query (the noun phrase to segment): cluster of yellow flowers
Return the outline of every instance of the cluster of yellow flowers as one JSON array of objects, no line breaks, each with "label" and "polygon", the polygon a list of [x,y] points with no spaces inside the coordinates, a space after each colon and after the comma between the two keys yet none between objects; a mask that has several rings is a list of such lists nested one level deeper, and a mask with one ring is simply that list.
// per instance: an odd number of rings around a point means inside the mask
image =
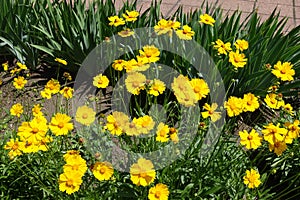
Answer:
[{"label": "cluster of yellow flowers", "polygon": [[245,93],[243,98],[239,98],[234,96],[229,97],[228,102],[227,100],[224,104],[225,109],[226,108],[228,116],[230,117],[237,116],[243,112],[249,112],[247,111],[253,112],[257,109],[259,108],[259,103],[258,99],[254,94],[250,93],[246,94]]},{"label": "cluster of yellow flowers", "polygon": [[73,95],[74,89],[70,87],[64,87],[61,89],[60,90],[61,86],[58,80],[52,79],[50,80],[49,80],[45,86],[44,91],[43,89],[40,93],[43,98],[49,99],[53,96],[52,95],[59,93],[63,95],[66,99],[69,99],[73,97]]}]

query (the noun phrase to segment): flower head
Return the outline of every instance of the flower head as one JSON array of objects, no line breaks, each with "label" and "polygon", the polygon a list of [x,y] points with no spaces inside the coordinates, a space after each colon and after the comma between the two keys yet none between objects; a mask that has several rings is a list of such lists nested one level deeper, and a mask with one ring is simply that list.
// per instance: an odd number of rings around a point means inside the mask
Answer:
[{"label": "flower head", "polygon": [[158,48],[157,48],[153,45],[147,45],[143,47],[143,50],[139,50],[139,54],[141,55],[137,56],[138,59],[142,59],[144,64],[149,63],[153,63],[158,61],[159,60],[160,52]]},{"label": "flower head", "polygon": [[23,122],[19,128],[18,129],[18,136],[24,141],[29,141],[35,144],[36,143],[41,141],[45,137],[48,130],[47,122],[46,119],[36,118],[36,117],[31,120],[32,121],[27,122]]},{"label": "flower head", "polygon": [[239,134],[241,139],[240,143],[243,145],[248,149],[256,149],[260,146],[261,146],[262,137],[253,129],[252,129],[249,134],[245,129],[244,131],[240,131]]},{"label": "flower head", "polygon": [[155,96],[159,96],[158,95],[163,93],[165,89],[166,88],[165,83],[160,80],[156,79],[155,78],[152,82],[152,83],[149,89],[148,93]]},{"label": "flower head", "polygon": [[32,111],[33,116],[38,117],[39,116],[43,116],[43,114],[41,110],[42,108],[40,104],[37,104],[33,106]]},{"label": "flower head", "polygon": [[15,104],[11,107],[10,112],[11,115],[15,116],[20,117],[20,116],[23,112],[23,107],[20,103],[16,103],[18,104]]},{"label": "flower head", "polygon": [[284,101],[278,97],[279,96],[274,93],[269,93],[271,94],[267,94],[266,98],[264,100],[267,105],[271,108],[274,109],[278,109],[283,106],[285,105]]},{"label": "flower head", "polygon": [[25,143],[24,142],[20,142],[18,138],[16,140],[14,139],[10,139],[6,144],[5,146],[4,144],[4,149],[6,150],[10,150],[8,154],[10,158],[14,158],[14,157],[22,155],[22,151],[24,147]]},{"label": "flower head", "polygon": [[247,41],[243,39],[241,40],[242,39],[238,39],[234,44],[237,50],[243,51],[249,48],[247,47],[249,46]]},{"label": "flower head", "polygon": [[247,61],[247,58],[244,57],[246,56],[242,53],[240,54],[238,49],[235,53],[234,51],[229,52],[229,62],[233,64],[232,65],[236,68],[240,68],[238,67],[242,68],[246,65]]},{"label": "flower head", "polygon": [[208,25],[214,26],[215,21],[214,18],[207,14],[202,14],[204,15],[200,15],[200,19],[199,23],[209,24]]},{"label": "flower head", "polygon": [[269,125],[264,126],[264,129],[262,131],[264,137],[264,141],[265,140],[271,144],[274,145],[275,142],[279,141],[283,141],[285,136],[287,135],[288,131],[288,130],[284,128],[280,128],[280,124],[278,123],[276,126],[272,123],[267,124]]},{"label": "flower head", "polygon": [[186,25],[185,24],[182,28],[184,29],[180,30],[176,30],[176,33],[179,38],[183,40],[191,40],[195,33],[190,26]]},{"label": "flower head", "polygon": [[144,84],[145,86],[146,79],[145,75],[142,74],[137,72],[132,72],[131,74],[130,72],[125,80],[125,84],[128,91],[129,92],[135,95],[139,95],[137,94],[141,93],[139,92],[145,88]]},{"label": "flower head", "polygon": [[153,128],[155,124],[155,123],[152,118],[151,116],[146,115],[142,117],[140,117],[136,120],[136,124],[139,126],[140,132],[144,134],[148,134]]},{"label": "flower head", "polygon": [[135,11],[130,11],[126,10],[126,14],[123,14],[123,16],[125,20],[125,21],[130,22],[134,22],[136,21],[138,16],[139,16],[139,12]]},{"label": "flower head", "polygon": [[48,81],[45,87],[45,90],[47,90],[51,93],[49,94],[55,94],[59,92],[60,90],[60,84],[58,80],[52,79]]},{"label": "flower head", "polygon": [[223,54],[227,55],[227,52],[229,52],[233,49],[231,49],[231,44],[229,42],[225,43],[222,40],[218,39],[217,41],[213,42],[214,46],[213,47],[218,50],[218,54]]},{"label": "flower head", "polygon": [[25,85],[27,82],[27,81],[24,77],[20,76],[16,77],[18,78],[14,78],[14,80],[13,84],[16,89],[23,89]]},{"label": "flower head", "polygon": [[107,118],[106,128],[111,134],[120,136],[124,131],[124,129],[125,125],[129,122],[129,117],[125,114],[121,112],[115,111],[114,111],[111,115],[107,116]]},{"label": "flower head", "polygon": [[158,126],[157,128],[156,135],[156,141],[163,142],[168,142],[169,140],[169,129],[168,125],[165,125],[165,124],[161,122]]},{"label": "flower head", "polygon": [[72,118],[65,114],[58,113],[53,116],[49,125],[50,130],[57,136],[62,135],[67,135],[69,131],[73,130],[73,124],[70,122]]},{"label": "flower head", "polygon": [[60,91],[60,95],[61,94],[67,99],[69,99],[73,97],[73,95],[74,89],[70,87],[65,87]]},{"label": "flower head", "polygon": [[88,126],[94,122],[95,120],[96,112],[91,108],[85,105],[80,107],[79,107],[76,112],[75,120],[80,123],[84,125]]},{"label": "flower head", "polygon": [[59,58],[55,58],[55,61],[61,64],[66,65],[67,65],[67,61],[63,59]]},{"label": "flower head", "polygon": [[70,171],[69,172],[65,172],[59,176],[59,190],[63,192],[65,191],[69,195],[79,190],[80,186],[82,183],[82,177],[78,172],[74,172]]},{"label": "flower head", "polygon": [[255,110],[259,108],[259,104],[258,99],[254,94],[250,93],[246,94],[244,94],[243,100],[244,104],[243,106],[244,112],[251,111],[249,112],[254,112]]},{"label": "flower head", "polygon": [[115,26],[116,27],[122,25],[126,24],[125,23],[124,19],[122,18],[117,17],[119,16],[110,16],[112,17],[108,17],[109,22],[110,21],[109,25],[111,26]]},{"label": "flower head", "polygon": [[195,94],[197,100],[201,100],[203,98],[207,98],[205,97],[209,94],[210,90],[207,83],[202,79],[197,78],[193,78],[190,82],[191,85]]},{"label": "flower head", "polygon": [[242,99],[237,97],[232,96],[230,97],[229,97],[228,101],[226,101],[224,105],[225,105],[224,107],[226,108],[228,116],[230,117],[237,116],[241,113],[243,112],[243,101]]},{"label": "flower head", "polygon": [[65,165],[63,166],[64,172],[78,173],[81,176],[83,176],[87,170],[88,168],[86,162],[81,156],[76,156],[78,157],[72,157],[67,160]]},{"label": "flower head", "polygon": [[160,183],[157,184],[149,189],[148,198],[150,200],[168,200],[169,192],[167,185]]},{"label": "flower head", "polygon": [[216,112],[215,110],[217,109],[218,105],[216,103],[212,103],[211,107],[209,104],[205,103],[206,104],[202,107],[207,111],[201,112],[201,114],[204,119],[210,117],[212,122],[215,122],[221,118],[221,116],[220,112]]},{"label": "flower head", "polygon": [[143,185],[141,186],[146,186],[151,184],[154,181],[156,174],[153,163],[149,160],[147,160],[143,158],[139,158],[137,163],[134,163],[130,168],[130,178],[133,183],[138,186]]},{"label": "flower head", "polygon": [[287,146],[285,141],[275,141],[274,144],[269,143],[271,144],[269,144],[269,149],[270,151],[274,151],[274,152],[277,156],[281,156],[283,152],[287,149]]},{"label": "flower head", "polygon": [[2,63],[3,70],[6,71],[7,71],[9,66],[8,61],[4,63]]},{"label": "flower head", "polygon": [[246,170],[246,174],[243,178],[244,180],[244,184],[248,186],[248,188],[252,189],[253,188],[258,187],[261,183],[260,179],[260,175],[256,170],[252,169],[250,170]]},{"label": "flower head", "polygon": [[118,71],[121,71],[126,67],[127,61],[120,59],[116,60],[115,59],[112,65],[113,68]]},{"label": "flower head", "polygon": [[119,32],[118,31],[118,35],[120,35],[122,37],[128,37],[134,35],[134,31],[131,30],[127,28],[128,29],[123,30]]},{"label": "flower head", "polygon": [[99,181],[108,180],[111,178],[114,172],[114,170],[112,164],[108,162],[96,162],[93,167],[92,171],[94,175]]},{"label": "flower head", "polygon": [[294,66],[289,62],[280,63],[282,62],[280,61],[278,61],[277,64],[274,65],[274,69],[272,69],[272,73],[278,78],[279,78],[283,81],[290,81],[294,80],[293,76],[295,75],[295,70],[291,68]]},{"label": "flower head", "polygon": [[109,79],[104,75],[100,74],[96,76],[93,78],[93,85],[98,88],[105,88],[108,86],[109,82]]}]

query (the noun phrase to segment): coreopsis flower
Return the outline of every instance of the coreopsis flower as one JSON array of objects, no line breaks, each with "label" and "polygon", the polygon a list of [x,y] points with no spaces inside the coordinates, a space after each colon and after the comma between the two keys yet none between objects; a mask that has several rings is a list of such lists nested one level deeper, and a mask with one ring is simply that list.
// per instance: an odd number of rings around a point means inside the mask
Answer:
[{"label": "coreopsis flower", "polygon": [[229,42],[225,43],[222,40],[218,39],[217,41],[213,42],[214,46],[213,47],[218,50],[218,54],[221,55],[219,54],[223,54],[227,55],[227,51],[228,52],[232,51],[231,44]]},{"label": "coreopsis flower", "polygon": [[15,139],[11,139],[4,145],[4,149],[6,150],[10,150],[8,154],[9,157],[12,158],[22,155],[22,151],[24,147],[25,143],[20,141],[19,141],[18,137],[15,141]]},{"label": "coreopsis flower", "polygon": [[148,134],[153,128],[155,124],[155,122],[153,120],[151,116],[146,115],[142,117],[140,117],[136,120],[136,124],[140,127],[140,132],[144,134]]},{"label": "coreopsis flower", "polygon": [[163,142],[168,142],[169,140],[169,129],[168,125],[165,125],[165,124],[161,122],[161,124],[160,122],[157,128],[156,135],[156,141]]},{"label": "coreopsis flower", "polygon": [[71,121],[71,117],[65,114],[60,113],[56,113],[52,118],[50,123],[49,126],[50,130],[57,136],[62,135],[67,135],[69,131],[73,130],[74,126],[73,125],[70,121]]},{"label": "coreopsis flower", "polygon": [[137,124],[137,120],[135,117],[130,123],[129,121],[126,125],[125,123],[124,129],[124,133],[125,131],[126,135],[131,136],[137,136],[141,134],[141,127]]},{"label": "coreopsis flower", "polygon": [[66,66],[67,65],[67,61],[63,59],[59,58],[55,58],[55,61],[61,64]]},{"label": "coreopsis flower", "polygon": [[248,186],[248,188],[252,189],[258,187],[261,183],[260,179],[260,175],[256,170],[252,169],[248,170],[246,170],[246,174],[243,178],[244,180],[244,184]]},{"label": "coreopsis flower", "polygon": [[114,111],[111,115],[107,116],[107,121],[106,126],[105,126],[108,131],[113,135],[117,135],[117,136],[121,135],[124,131],[125,124],[126,125],[129,121],[129,117],[125,114],[122,112]]},{"label": "coreopsis flower", "polygon": [[35,104],[37,105],[34,105],[32,109],[32,113],[34,117],[41,116],[43,116],[43,114],[41,110],[42,108],[40,104]]},{"label": "coreopsis flower", "polygon": [[243,53],[239,53],[239,50],[236,50],[236,52],[233,51],[229,52],[229,62],[233,64],[232,65],[236,68],[240,68],[238,67],[242,68],[246,65],[247,61],[247,59]]},{"label": "coreopsis flower", "polygon": [[169,195],[169,191],[167,185],[160,183],[157,184],[149,189],[148,195],[148,199],[151,200],[168,200]]},{"label": "coreopsis flower", "polygon": [[283,105],[283,109],[289,114],[293,116],[294,115],[293,106],[292,108],[291,104],[288,103],[288,104]]},{"label": "coreopsis flower", "polygon": [[134,22],[136,21],[138,16],[139,16],[139,12],[135,11],[130,11],[126,10],[126,14],[123,14],[123,16],[126,22]]},{"label": "coreopsis flower", "polygon": [[190,82],[188,78],[183,76],[184,75],[180,75],[176,78],[174,78],[173,82],[171,85],[177,100],[179,103],[187,107],[194,106],[197,102],[197,97],[192,86],[191,86]]},{"label": "coreopsis flower", "polygon": [[147,186],[151,184],[154,181],[156,174],[153,163],[151,161],[144,158],[139,158],[137,163],[134,163],[130,168],[130,178],[133,183],[138,186]]},{"label": "coreopsis flower", "polygon": [[60,84],[58,80],[52,79],[48,81],[46,85],[44,90],[48,90],[51,94],[55,94],[59,92],[60,90]]},{"label": "coreopsis flower", "polygon": [[4,63],[2,63],[3,70],[6,71],[7,71],[9,66],[8,61]]},{"label": "coreopsis flower", "polygon": [[246,94],[244,94],[243,101],[244,102],[243,107],[243,111],[246,112],[248,111],[253,112],[257,109],[259,108],[259,103],[258,99],[254,94],[250,93]]},{"label": "coreopsis flower", "polygon": [[162,19],[154,26],[154,28],[155,32],[159,35],[165,34],[170,33],[168,34],[172,33],[172,30],[168,20]]},{"label": "coreopsis flower", "polygon": [[192,36],[193,37],[195,33],[190,26],[186,25],[185,24],[182,28],[182,30],[176,30],[176,34],[180,39],[185,40],[192,40]]},{"label": "coreopsis flower", "polygon": [[25,144],[23,149],[22,150],[23,153],[35,153],[39,151],[39,148],[40,142],[43,138],[42,136],[41,140],[37,141],[34,141],[30,139],[27,140],[23,139],[22,140],[24,143]]},{"label": "coreopsis flower", "polygon": [[152,82],[150,87],[148,93],[155,96],[159,96],[158,95],[163,93],[164,92],[166,87],[164,82],[160,80],[156,79],[155,78]]},{"label": "coreopsis flower", "polygon": [[47,143],[49,143],[53,141],[53,138],[51,136],[47,135],[39,141],[37,145],[38,146],[38,150],[44,151],[48,151],[49,149],[49,147]]},{"label": "coreopsis flower", "polygon": [[127,61],[120,59],[116,60],[115,59],[112,65],[113,68],[118,71],[123,71],[121,70],[125,69],[127,62]]},{"label": "coreopsis flower", "polygon": [[242,39],[238,39],[234,44],[237,50],[240,50],[241,52],[247,49],[248,49],[249,45],[247,41],[243,39],[241,40]]},{"label": "coreopsis flower", "polygon": [[26,65],[21,63],[22,62],[17,62],[16,64],[19,68],[21,70],[27,70],[28,69]]},{"label": "coreopsis flower", "polygon": [[125,80],[125,85],[128,91],[129,92],[135,95],[138,95],[142,89],[143,90],[145,87],[146,78],[143,74],[136,72],[132,72],[131,74],[130,72]]},{"label": "coreopsis flower", "polygon": [[159,60],[160,52],[158,48],[157,48],[153,45],[147,45],[143,47],[142,50],[139,50],[139,54],[141,55],[137,56],[138,59],[142,59],[144,64],[149,63],[153,63],[158,61]]},{"label": "coreopsis flower", "polygon": [[269,144],[269,149],[270,151],[274,151],[274,152],[277,156],[281,156],[283,152],[287,149],[287,146],[285,141],[275,141],[274,144]]},{"label": "coreopsis flower", "polygon": [[18,132],[17,134],[22,140],[31,141],[34,143],[41,141],[46,135],[48,128],[47,121],[41,120],[38,118],[33,118],[31,121],[27,122],[23,122],[19,128],[18,127]]},{"label": "coreopsis flower", "polygon": [[40,92],[40,93],[42,97],[46,99],[50,99],[52,97],[52,93],[49,89],[45,89]]},{"label": "coreopsis flower", "polygon": [[81,158],[80,153],[78,150],[68,150],[64,156],[63,156],[65,161],[68,162],[68,160],[77,159]]},{"label": "coreopsis flower", "polygon": [[201,112],[202,117],[205,119],[209,117],[210,117],[212,122],[215,122],[221,118],[221,116],[220,112],[216,112],[216,110],[218,106],[216,103],[212,103],[211,107],[209,104],[205,103],[203,107],[203,109],[207,110],[208,111]]},{"label": "coreopsis flower", "polygon": [[78,156],[77,157],[73,157],[68,159],[66,163],[63,167],[64,172],[68,172],[77,173],[81,176],[83,176],[87,170],[88,168],[86,162],[82,157]]},{"label": "coreopsis flower", "polygon": [[178,134],[178,130],[176,128],[172,127],[170,128],[169,129],[169,136],[172,142],[176,143],[175,144],[179,142]]},{"label": "coreopsis flower", "polygon": [[71,73],[65,72],[64,71],[63,76],[66,80],[72,81],[72,76],[69,74]]},{"label": "coreopsis flower", "polygon": [[10,110],[10,114],[14,116],[20,117],[20,116],[23,112],[23,106],[19,103],[17,103],[13,105]]},{"label": "coreopsis flower", "polygon": [[109,22],[110,21],[109,25],[111,26],[115,26],[116,27],[122,25],[126,24],[125,23],[124,19],[122,18],[117,17],[119,16],[110,16],[112,17],[108,17]]},{"label": "coreopsis flower", "polygon": [[279,141],[279,142],[283,141],[288,132],[288,130],[284,128],[280,128],[280,124],[279,122],[276,126],[272,123],[267,124],[269,125],[262,126],[265,128],[262,131],[262,132],[264,139],[265,140],[271,144],[274,145],[275,142]]},{"label": "coreopsis flower", "polygon": [[287,128],[288,132],[284,140],[285,142],[286,143],[291,144],[294,138],[295,140],[298,136],[299,138],[300,131],[299,124],[300,124],[299,120],[295,120],[293,123],[287,122],[283,125]]},{"label": "coreopsis flower", "polygon": [[60,91],[60,95],[61,94],[67,99],[69,99],[73,97],[73,95],[74,89],[70,87],[65,87]]},{"label": "coreopsis flower", "polygon": [[94,122],[95,120],[96,112],[91,108],[85,105],[80,107],[79,107],[76,112],[75,119],[78,122],[84,125],[88,126]]},{"label": "coreopsis flower", "polygon": [[245,146],[248,149],[256,149],[260,146],[261,146],[262,137],[257,133],[255,129],[252,129],[249,134],[246,130],[238,132],[241,139],[240,141],[241,145]]},{"label": "coreopsis flower", "polygon": [[229,97],[228,101],[225,102],[224,107],[226,108],[228,116],[230,117],[237,116],[241,113],[243,112],[243,99],[236,97],[232,96],[230,97]]},{"label": "coreopsis flower", "polygon": [[295,75],[295,70],[291,68],[294,66],[289,62],[285,62],[281,63],[281,61],[278,61],[277,64],[274,65],[274,69],[272,69],[272,73],[278,78],[279,78],[283,81],[290,81],[294,80],[293,76]]},{"label": "coreopsis flower", "polygon": [[207,98],[205,97],[209,94],[210,90],[207,83],[202,79],[197,78],[193,78],[190,82],[191,85],[195,94],[197,100],[201,100],[203,98]]},{"label": "coreopsis flower", "polygon": [[99,181],[108,180],[111,178],[114,172],[114,170],[112,164],[108,162],[96,162],[93,167],[92,170],[93,174]]},{"label": "coreopsis flower", "polygon": [[109,84],[109,79],[104,75],[100,74],[96,76],[93,78],[93,85],[98,88],[106,88]]},{"label": "coreopsis flower", "polygon": [[59,190],[63,192],[65,192],[70,195],[71,194],[79,190],[80,186],[82,183],[82,177],[78,172],[74,172],[68,171],[70,172],[65,172],[59,176]]},{"label": "coreopsis flower", "polygon": [[134,31],[131,31],[133,30],[126,28],[128,29],[123,30],[119,32],[118,31],[118,35],[120,35],[122,37],[128,37],[134,35]]},{"label": "coreopsis flower", "polygon": [[265,99],[264,100],[267,105],[271,108],[274,109],[278,109],[283,106],[285,105],[284,101],[278,97],[279,96],[274,93],[269,93],[271,94],[267,94]]},{"label": "coreopsis flower", "polygon": [[202,14],[201,16],[200,14],[200,19],[199,23],[203,23],[211,26],[214,26],[215,20],[214,18],[207,14]]},{"label": "coreopsis flower", "polygon": [[18,78],[14,78],[13,85],[16,89],[23,89],[25,85],[27,82],[27,81],[24,77],[20,76],[16,77]]},{"label": "coreopsis flower", "polygon": [[133,71],[137,72],[146,71],[148,68],[149,70],[150,64],[144,62],[146,61],[141,58],[136,58],[138,59],[132,59],[128,61],[127,62],[125,68],[127,72],[133,72]]}]

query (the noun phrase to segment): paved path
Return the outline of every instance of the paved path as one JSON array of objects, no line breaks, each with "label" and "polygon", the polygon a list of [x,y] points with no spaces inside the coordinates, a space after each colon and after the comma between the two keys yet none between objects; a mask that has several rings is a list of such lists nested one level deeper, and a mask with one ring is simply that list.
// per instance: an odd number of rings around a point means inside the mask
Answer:
[{"label": "paved path", "polygon": [[[300,0],[206,0],[210,4],[215,4],[220,5],[224,12],[229,12],[230,15],[235,10],[239,10],[243,12],[242,17],[246,17],[253,9],[257,10],[260,17],[264,20],[269,16],[276,7],[280,10],[280,17],[288,17],[287,29],[290,29],[296,26],[300,25]],[[196,9],[200,7],[204,0],[162,0],[161,9],[162,13],[166,16],[171,15],[177,9],[179,5],[183,5],[183,8],[185,12]],[[137,4],[139,7],[148,8],[152,0],[137,0]],[[116,7],[119,7],[123,0],[116,0]]]}]

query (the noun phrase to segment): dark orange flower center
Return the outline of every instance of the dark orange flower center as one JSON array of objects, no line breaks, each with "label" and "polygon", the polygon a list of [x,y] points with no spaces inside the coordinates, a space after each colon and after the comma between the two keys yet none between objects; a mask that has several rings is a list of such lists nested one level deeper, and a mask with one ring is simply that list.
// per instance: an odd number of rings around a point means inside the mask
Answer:
[{"label": "dark orange flower center", "polygon": [[69,187],[73,186],[73,181],[72,180],[68,180],[66,183],[67,186]]},{"label": "dark orange flower center", "polygon": [[18,144],[15,144],[12,146],[12,150],[17,150],[18,148]]},{"label": "dark orange flower center", "polygon": [[250,140],[252,140],[254,138],[250,135],[248,135],[247,139]]},{"label": "dark orange flower center", "polygon": [[59,128],[63,128],[64,127],[64,123],[63,122],[59,122],[58,126]]},{"label": "dark orange flower center", "polygon": [[87,119],[88,118],[88,114],[86,113],[85,112],[82,116],[83,119]]},{"label": "dark orange flower center", "polygon": [[155,198],[160,198],[161,194],[161,192],[160,191],[156,191],[155,194]]},{"label": "dark orange flower center", "polygon": [[103,168],[101,168],[100,171],[101,174],[104,174],[106,170]]},{"label": "dark orange flower center", "polygon": [[199,93],[201,90],[199,86],[195,86],[194,88],[194,92],[197,93]]},{"label": "dark orange flower center", "polygon": [[39,129],[37,128],[33,128],[32,131],[33,134],[35,134],[39,132]]}]

